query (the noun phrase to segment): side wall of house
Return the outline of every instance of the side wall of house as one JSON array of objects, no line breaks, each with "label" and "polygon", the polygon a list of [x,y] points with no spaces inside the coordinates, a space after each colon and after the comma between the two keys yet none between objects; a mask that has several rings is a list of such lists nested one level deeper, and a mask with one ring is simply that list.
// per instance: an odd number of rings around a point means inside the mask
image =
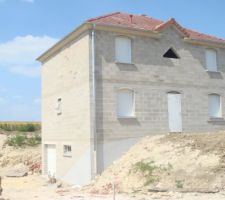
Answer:
[{"label": "side wall of house", "polygon": [[[56,177],[73,184],[87,184],[91,179],[91,148],[90,137],[91,133],[90,122],[90,91],[89,48],[90,38],[88,33],[85,33],[76,40],[67,46],[42,65],[42,125],[43,147],[43,170],[44,174],[47,174],[47,163],[46,144],[56,144]],[[63,145],[71,145],[72,151],[71,157],[64,156],[63,151]],[[58,98],[61,98],[61,108],[62,112],[59,116],[56,109]]]},{"label": "side wall of house", "polygon": [[[115,63],[115,37],[120,34],[110,32],[98,31],[97,36],[96,43],[97,90],[97,121],[98,143],[98,166],[99,172],[105,168],[115,159],[142,137],[148,135],[169,133],[168,118],[168,110],[167,93],[171,91],[181,92],[182,118],[182,122],[183,132],[207,132],[221,130],[225,130],[225,120],[214,121],[210,121],[208,115],[208,94],[215,93],[221,95],[222,109],[222,117],[225,118],[225,50],[216,48],[218,56],[218,65],[220,73],[206,72],[205,51],[208,47],[193,45],[184,41],[182,36],[177,31],[172,28],[168,28],[162,34],[162,38],[158,39],[146,37],[127,35],[132,38],[132,64],[123,64]],[[125,119],[121,119],[117,118],[117,91],[122,88],[128,88],[134,90],[135,96],[135,118]],[[173,59],[163,58],[163,55],[171,46],[179,53],[180,59]]]}]

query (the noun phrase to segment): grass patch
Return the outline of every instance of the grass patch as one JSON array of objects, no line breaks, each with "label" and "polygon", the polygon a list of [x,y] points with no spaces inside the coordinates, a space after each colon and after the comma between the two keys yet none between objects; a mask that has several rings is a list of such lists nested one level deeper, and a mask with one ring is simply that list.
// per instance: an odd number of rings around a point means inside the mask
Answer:
[{"label": "grass patch", "polygon": [[20,134],[13,135],[8,137],[6,143],[7,145],[15,147],[31,146],[35,146],[41,143],[41,136],[39,134],[35,133],[31,135],[28,136],[26,133],[18,133]]},{"label": "grass patch", "polygon": [[136,174],[136,172],[140,172],[145,176],[146,180],[146,183],[145,181],[144,186],[146,186],[150,184],[154,183],[156,178],[153,176],[153,172],[157,167],[154,162],[154,161],[147,162],[141,161],[139,162],[137,162],[134,166],[133,170]]},{"label": "grass patch", "polygon": [[184,180],[175,180],[176,187],[179,188],[183,188],[184,184]]},{"label": "grass patch", "polygon": [[139,161],[141,162],[137,162],[133,167],[131,171],[134,173],[141,173],[141,175],[145,177],[146,181],[145,180],[144,186],[150,185],[151,184],[159,180],[159,179],[155,174],[154,176],[154,171],[164,172],[168,172],[173,169],[173,167],[169,162],[167,167],[163,165],[157,166],[154,161],[147,162],[143,161]]}]

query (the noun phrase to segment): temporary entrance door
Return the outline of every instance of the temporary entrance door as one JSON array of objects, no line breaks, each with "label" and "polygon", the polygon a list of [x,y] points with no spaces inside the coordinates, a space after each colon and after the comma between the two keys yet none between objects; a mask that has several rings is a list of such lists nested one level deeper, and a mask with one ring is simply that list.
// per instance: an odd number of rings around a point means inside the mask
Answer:
[{"label": "temporary entrance door", "polygon": [[47,173],[52,176],[55,176],[56,172],[56,146],[54,145],[47,145],[46,148],[47,146],[46,150],[47,156]]},{"label": "temporary entrance door", "polygon": [[181,94],[177,93],[168,93],[168,112],[169,128],[170,132],[182,132],[182,124],[181,107]]}]

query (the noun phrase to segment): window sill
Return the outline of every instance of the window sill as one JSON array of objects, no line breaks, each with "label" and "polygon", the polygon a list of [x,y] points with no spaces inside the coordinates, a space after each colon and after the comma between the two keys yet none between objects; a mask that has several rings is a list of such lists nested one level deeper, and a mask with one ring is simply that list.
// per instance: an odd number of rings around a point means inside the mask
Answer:
[{"label": "window sill", "polygon": [[64,154],[63,157],[72,157],[72,155],[70,155]]},{"label": "window sill", "polygon": [[209,124],[211,122],[224,122],[225,121],[224,118],[220,117],[210,117],[208,120]]},{"label": "window sill", "polygon": [[125,65],[134,65],[134,63],[124,62],[115,61],[116,64]]},{"label": "window sill", "polygon": [[214,71],[206,70],[207,73],[211,73],[220,74],[222,72],[218,71]]},{"label": "window sill", "polygon": [[136,119],[136,116],[117,116],[118,119]]}]

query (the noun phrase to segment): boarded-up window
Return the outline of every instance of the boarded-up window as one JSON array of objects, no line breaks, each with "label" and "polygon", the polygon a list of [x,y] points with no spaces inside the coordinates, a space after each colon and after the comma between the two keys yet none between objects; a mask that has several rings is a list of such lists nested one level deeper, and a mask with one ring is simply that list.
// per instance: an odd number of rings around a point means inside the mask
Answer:
[{"label": "boarded-up window", "polygon": [[120,117],[125,117],[123,118],[129,117],[133,117],[134,115],[134,92],[131,90],[125,89],[123,90],[119,90],[118,94],[117,95],[117,116]]},{"label": "boarded-up window", "polygon": [[210,94],[208,100],[208,107],[209,117],[221,117],[222,113],[221,112],[221,100],[220,95],[216,94]]},{"label": "boarded-up window", "polygon": [[215,50],[211,49],[207,49],[206,52],[206,66],[208,71],[217,71],[217,52]]},{"label": "boarded-up window", "polygon": [[125,63],[131,63],[131,40],[130,38],[122,37],[116,37],[115,42],[115,50],[116,62]]}]

